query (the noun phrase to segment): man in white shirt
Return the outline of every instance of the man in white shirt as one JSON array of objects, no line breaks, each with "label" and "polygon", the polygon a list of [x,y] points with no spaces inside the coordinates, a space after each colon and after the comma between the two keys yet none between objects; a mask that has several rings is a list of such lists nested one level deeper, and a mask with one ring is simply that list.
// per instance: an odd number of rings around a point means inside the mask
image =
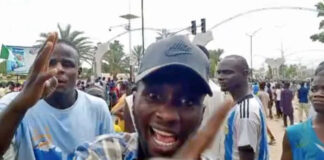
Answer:
[{"label": "man in white shirt", "polygon": [[232,55],[224,58],[220,63],[218,67],[218,78],[222,91],[228,91],[232,96],[236,104],[231,110],[229,114],[228,114],[225,131],[225,139],[224,143],[225,147],[225,155],[222,159],[229,160],[269,160],[267,138],[266,121],[264,113],[263,114],[262,104],[259,99],[252,94],[248,84],[249,67],[246,61],[243,57],[236,55]]}]

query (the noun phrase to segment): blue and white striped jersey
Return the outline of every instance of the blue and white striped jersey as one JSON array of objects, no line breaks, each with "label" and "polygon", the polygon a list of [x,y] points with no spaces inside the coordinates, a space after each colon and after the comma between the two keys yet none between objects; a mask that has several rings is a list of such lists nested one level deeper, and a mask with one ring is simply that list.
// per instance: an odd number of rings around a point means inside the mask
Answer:
[{"label": "blue and white striped jersey", "polygon": [[235,105],[230,111],[225,124],[225,135],[224,146],[225,150],[224,152],[225,156],[224,160],[239,160],[239,152],[238,147],[249,146],[253,148],[255,154],[255,160],[267,160],[269,159],[267,139],[267,134],[266,121],[263,109],[262,104],[258,98],[251,94],[251,95],[246,96]]}]

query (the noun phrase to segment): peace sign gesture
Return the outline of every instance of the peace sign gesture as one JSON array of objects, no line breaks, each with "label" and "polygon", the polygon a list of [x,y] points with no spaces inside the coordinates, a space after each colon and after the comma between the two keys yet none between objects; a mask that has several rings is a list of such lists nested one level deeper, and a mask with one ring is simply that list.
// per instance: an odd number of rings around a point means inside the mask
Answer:
[{"label": "peace sign gesture", "polygon": [[0,134],[0,158],[4,154],[7,149],[16,130],[20,122],[23,118],[28,109],[32,107],[39,99],[47,96],[54,91],[57,85],[57,79],[53,76],[57,73],[56,69],[52,70],[49,70],[49,60],[52,53],[54,49],[57,39],[57,33],[50,33],[44,45],[40,51],[34,62],[27,79],[23,89],[12,101],[8,106],[0,115],[0,127],[1,125]]},{"label": "peace sign gesture", "polygon": [[15,102],[19,107],[15,109],[19,111],[24,111],[31,107],[40,99],[47,96],[54,91],[57,84],[57,79],[53,76],[57,73],[56,69],[49,70],[49,60],[54,48],[57,41],[57,34],[56,32],[50,33],[46,41],[35,60],[29,74],[23,89],[16,99]]}]

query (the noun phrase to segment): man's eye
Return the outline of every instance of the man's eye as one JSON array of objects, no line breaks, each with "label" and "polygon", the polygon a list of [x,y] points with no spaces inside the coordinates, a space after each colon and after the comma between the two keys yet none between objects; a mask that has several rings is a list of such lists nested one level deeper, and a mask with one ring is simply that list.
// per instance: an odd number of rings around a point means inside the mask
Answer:
[{"label": "man's eye", "polygon": [[149,93],[148,96],[149,99],[154,101],[161,100],[161,96],[155,93]]},{"label": "man's eye", "polygon": [[183,106],[190,107],[194,106],[194,101],[187,98],[182,98],[181,101],[181,105]]},{"label": "man's eye", "polygon": [[65,67],[74,67],[75,66],[72,62],[64,61],[66,62],[62,62],[62,65]]},{"label": "man's eye", "polygon": [[232,72],[233,71],[229,71],[227,70],[222,72],[225,74],[231,74]]}]

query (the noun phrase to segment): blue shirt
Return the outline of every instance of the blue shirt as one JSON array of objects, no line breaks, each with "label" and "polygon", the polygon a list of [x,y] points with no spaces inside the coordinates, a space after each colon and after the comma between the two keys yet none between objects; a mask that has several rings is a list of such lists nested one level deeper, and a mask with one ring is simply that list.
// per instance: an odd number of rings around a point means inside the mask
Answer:
[{"label": "blue shirt", "polygon": [[308,103],[308,97],[309,89],[303,86],[298,90],[298,98],[300,103]]},{"label": "blue shirt", "polygon": [[286,129],[287,133],[288,140],[290,145],[294,160],[323,160],[324,158],[324,144],[320,141],[312,127],[312,119],[310,119],[305,122],[292,126],[290,126]]},{"label": "blue shirt", "polygon": [[259,91],[259,87],[258,84],[254,84],[253,87],[253,94],[257,95],[258,91]]},{"label": "blue shirt", "polygon": [[[72,106],[66,109],[57,109],[51,106],[44,100],[39,100],[33,107],[29,109],[20,123],[15,133],[13,141],[14,148],[17,150],[17,156],[18,160],[72,160],[73,158],[76,147],[86,142],[95,140],[95,137],[104,134],[113,132],[113,126],[110,113],[106,104],[103,100],[80,91],[78,91],[78,98]],[[13,93],[5,96],[0,100],[0,110],[7,106],[18,93]]]}]

